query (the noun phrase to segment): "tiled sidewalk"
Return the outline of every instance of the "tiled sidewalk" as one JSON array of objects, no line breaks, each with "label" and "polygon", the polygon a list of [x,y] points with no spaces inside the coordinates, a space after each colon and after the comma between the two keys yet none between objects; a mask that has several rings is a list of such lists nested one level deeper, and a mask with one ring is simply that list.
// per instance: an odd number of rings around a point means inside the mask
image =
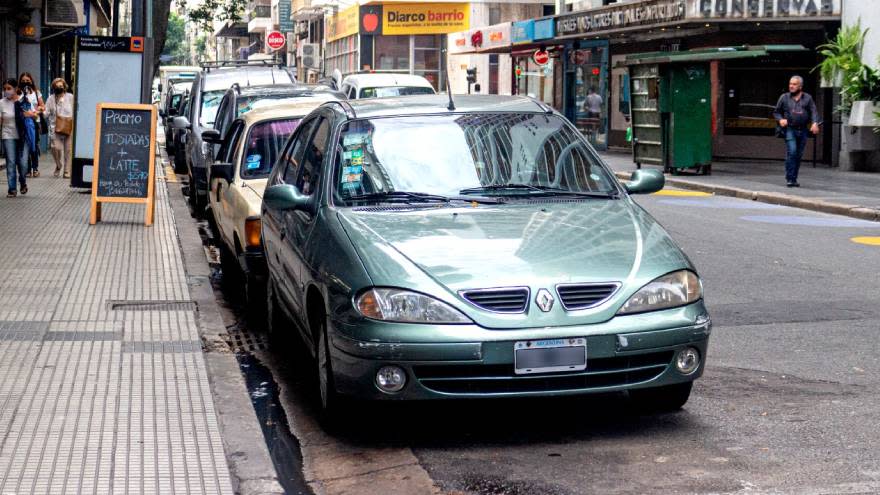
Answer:
[{"label": "tiled sidewalk", "polygon": [[29,180],[29,194],[15,198],[0,198],[0,495],[84,493],[232,494],[232,488],[208,380],[199,336],[164,179],[158,181],[155,225],[144,227],[142,205],[105,204],[103,223],[88,226],[90,195],[69,188],[66,180],[44,177]]}]

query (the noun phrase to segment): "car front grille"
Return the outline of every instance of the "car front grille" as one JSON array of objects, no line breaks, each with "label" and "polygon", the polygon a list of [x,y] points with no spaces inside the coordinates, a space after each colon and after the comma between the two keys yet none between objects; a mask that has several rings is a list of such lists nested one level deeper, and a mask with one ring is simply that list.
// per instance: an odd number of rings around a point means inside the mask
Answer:
[{"label": "car front grille", "polygon": [[524,287],[508,288],[480,289],[461,291],[460,295],[470,303],[482,309],[500,313],[520,313],[524,312],[527,306],[529,298],[529,289]]},{"label": "car front grille", "polygon": [[617,283],[600,283],[596,284],[562,284],[555,286],[563,307],[567,310],[575,310],[591,308],[602,303],[611,297],[621,285]]},{"label": "car front grille", "polygon": [[458,394],[491,394],[564,391],[597,389],[636,384],[651,380],[663,373],[672,360],[673,350],[639,355],[604,358],[588,359],[586,371],[527,375],[515,375],[513,365],[438,365],[416,366],[412,368],[417,380],[425,387],[436,392]]}]

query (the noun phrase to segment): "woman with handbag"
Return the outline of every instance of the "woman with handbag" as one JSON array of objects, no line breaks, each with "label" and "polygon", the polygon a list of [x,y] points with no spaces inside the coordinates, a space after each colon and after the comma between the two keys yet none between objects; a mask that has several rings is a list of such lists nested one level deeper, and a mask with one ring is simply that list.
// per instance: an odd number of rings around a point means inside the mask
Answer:
[{"label": "woman with handbag", "polygon": [[25,107],[30,107],[29,110],[35,112],[36,116],[32,119],[34,130],[33,140],[27,142],[29,159],[28,172],[28,177],[39,177],[40,174],[38,170],[39,164],[41,127],[44,119],[40,117],[45,111],[44,101],[40,92],[37,88],[34,78],[29,72],[23,72],[19,77],[19,88],[22,93],[22,102]]},{"label": "woman with handbag", "polygon": [[58,177],[63,171],[63,178],[69,178],[71,170],[72,159],[71,154],[71,136],[73,128],[73,95],[68,92],[68,84],[61,78],[57,78],[52,81],[51,88],[52,94],[48,99],[46,107],[46,115],[48,120],[51,150],[56,165],[54,176]]}]

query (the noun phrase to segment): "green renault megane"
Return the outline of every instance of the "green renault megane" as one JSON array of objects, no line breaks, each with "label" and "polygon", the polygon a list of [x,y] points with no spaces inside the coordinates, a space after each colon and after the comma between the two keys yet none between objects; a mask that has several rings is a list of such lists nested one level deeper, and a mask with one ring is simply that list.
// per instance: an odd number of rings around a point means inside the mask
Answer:
[{"label": "green renault megane", "polygon": [[675,409],[687,402],[693,381],[702,374],[711,326],[696,269],[661,226],[630,198],[630,194],[655,192],[663,187],[662,173],[639,170],[622,186],[574,126],[551,108],[530,98],[504,96],[429,96],[326,102],[301,122],[274,166],[262,203],[262,234],[269,271],[268,314],[272,331],[297,331],[315,358],[322,408],[333,410],[345,396],[373,399],[425,399],[568,395],[627,390],[633,399],[657,409]]}]

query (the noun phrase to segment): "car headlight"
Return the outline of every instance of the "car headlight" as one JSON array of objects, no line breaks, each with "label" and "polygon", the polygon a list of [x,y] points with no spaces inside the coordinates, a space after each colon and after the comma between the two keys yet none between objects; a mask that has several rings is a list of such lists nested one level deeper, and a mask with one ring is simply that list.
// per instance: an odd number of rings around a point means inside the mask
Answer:
[{"label": "car headlight", "polygon": [[618,312],[619,315],[645,312],[671,308],[690,304],[702,298],[702,285],[698,276],[693,272],[686,270],[681,270],[657,278],[643,287],[632,296],[628,300]]},{"label": "car headlight", "polygon": [[411,323],[459,324],[472,322],[468,318],[457,310],[445,303],[429,296],[406,290],[391,288],[373,288],[366,291],[356,298],[355,305],[359,313],[368,318],[385,321]]}]

